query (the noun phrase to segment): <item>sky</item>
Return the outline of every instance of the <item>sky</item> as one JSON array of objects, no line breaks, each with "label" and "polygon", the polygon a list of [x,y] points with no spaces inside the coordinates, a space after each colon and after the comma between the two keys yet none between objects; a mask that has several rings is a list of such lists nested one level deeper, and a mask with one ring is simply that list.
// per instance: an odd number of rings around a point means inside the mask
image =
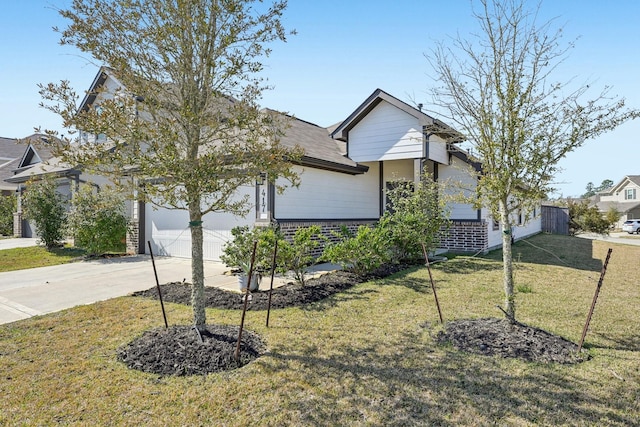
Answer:
[{"label": "sky", "polygon": [[[286,43],[274,43],[262,74],[274,88],[264,94],[260,105],[290,113],[301,119],[323,126],[329,126],[345,119],[375,90],[379,88],[412,105],[423,103],[428,106],[428,90],[433,86],[432,73],[426,57],[436,43],[454,37],[469,38],[477,28],[472,12],[473,0],[290,0],[283,20],[286,28],[298,31]],[[91,85],[99,67],[91,58],[69,46],[59,46],[59,35],[51,27],[64,28],[68,24],[56,11],[70,6],[71,0],[0,0],[0,137],[21,138],[32,134],[36,127],[64,132],[57,116],[39,106],[38,84],[68,80],[80,95]],[[606,86],[612,86],[610,94],[625,98],[628,106],[640,109],[640,0],[543,0],[540,10],[539,23],[553,18],[554,26],[563,28],[564,40],[576,42],[567,59],[558,70],[557,81],[589,82],[594,97]],[[559,190],[551,196],[580,196],[589,182],[599,185],[606,178],[618,183],[625,175],[640,175],[640,150],[636,149],[640,133],[640,118],[588,142],[560,162],[562,170],[555,178],[554,186]],[[538,4],[537,0],[529,2],[532,9]]]}]

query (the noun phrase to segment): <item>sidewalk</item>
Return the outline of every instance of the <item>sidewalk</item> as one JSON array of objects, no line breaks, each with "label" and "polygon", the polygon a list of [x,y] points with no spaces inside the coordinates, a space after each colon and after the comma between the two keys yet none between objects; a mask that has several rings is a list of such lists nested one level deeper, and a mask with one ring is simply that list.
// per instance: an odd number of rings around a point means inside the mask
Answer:
[{"label": "sidewalk", "polygon": [[[8,323],[34,316],[53,312],[76,306],[126,295],[156,286],[153,268],[150,256],[146,255],[78,262],[54,266],[0,273],[0,324]],[[156,257],[155,261],[160,284],[177,281],[191,281],[191,260],[182,258]],[[204,261],[205,286],[213,286],[234,291],[238,290],[237,277],[228,274],[229,270],[223,263],[211,261]],[[338,269],[336,265],[322,264],[309,269],[310,277]],[[274,287],[281,286],[294,280],[278,276],[274,281]],[[261,289],[268,288],[271,277],[265,277],[262,282]]]}]

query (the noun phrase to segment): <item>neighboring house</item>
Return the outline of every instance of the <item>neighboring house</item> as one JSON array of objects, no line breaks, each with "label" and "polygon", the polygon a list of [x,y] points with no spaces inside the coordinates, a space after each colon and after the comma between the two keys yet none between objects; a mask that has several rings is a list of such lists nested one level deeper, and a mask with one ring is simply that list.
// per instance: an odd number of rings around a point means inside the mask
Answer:
[{"label": "neighboring house", "polygon": [[[16,174],[24,173],[37,167],[50,159],[52,155],[50,149],[46,146],[47,136],[40,134],[34,134],[22,139],[4,138],[0,138],[0,191],[1,195],[14,197],[18,194],[18,203],[20,199],[19,195],[23,188],[20,183],[11,181]],[[19,237],[32,237],[32,227],[22,218],[20,202],[18,205],[18,212],[14,213],[14,236]]]},{"label": "neighboring house", "polygon": [[[218,260],[224,245],[231,237],[231,229],[236,226],[277,223],[286,235],[292,235],[297,228],[318,224],[326,234],[346,226],[354,231],[359,225],[375,223],[385,211],[387,190],[394,179],[417,180],[424,167],[439,181],[446,183],[449,193],[469,193],[475,190],[481,166],[456,145],[465,138],[449,126],[377,88],[345,121],[330,128],[324,128],[296,118],[290,118],[290,125],[281,141],[286,145],[303,147],[305,155],[293,167],[300,175],[300,185],[278,194],[273,183],[257,182],[238,191],[238,199],[247,195],[252,202],[250,214],[241,218],[222,213],[207,214],[203,219],[204,237],[204,258]],[[134,202],[130,204],[131,231],[127,244],[129,252],[148,253],[147,241],[151,242],[155,254],[190,258],[191,252],[188,212],[158,208],[142,202]],[[442,243],[443,249],[465,252],[485,251],[502,245],[502,230],[486,209],[476,209],[471,204],[450,204],[452,228]],[[95,108],[101,100],[121,86],[107,68],[102,68],[79,108]],[[514,235],[518,239],[541,231],[539,208],[527,225],[523,214],[517,215]],[[105,138],[101,135],[81,133],[81,139]]]},{"label": "neighboring house", "polygon": [[13,195],[18,189],[18,184],[6,182],[7,179],[20,172],[26,170],[43,161],[48,160],[51,156],[50,150],[45,146],[35,147],[34,143],[47,136],[38,134],[34,134],[23,139],[5,138],[0,137],[0,195]]},{"label": "neighboring house", "polygon": [[619,182],[612,187],[596,194],[593,199],[592,205],[597,206],[600,211],[604,213],[608,212],[612,208],[617,210],[621,215],[619,222],[616,224],[616,228],[621,228],[624,221],[631,219],[640,219],[640,175],[627,175]]}]

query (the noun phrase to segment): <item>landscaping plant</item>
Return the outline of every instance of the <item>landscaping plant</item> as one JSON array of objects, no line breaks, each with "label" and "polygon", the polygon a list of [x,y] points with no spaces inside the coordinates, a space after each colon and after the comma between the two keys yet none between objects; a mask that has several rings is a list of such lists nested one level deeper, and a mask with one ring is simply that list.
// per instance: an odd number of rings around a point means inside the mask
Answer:
[{"label": "landscaping plant", "polygon": [[0,235],[8,236],[13,234],[13,215],[16,210],[17,204],[17,200],[15,196],[12,195],[8,196],[0,196]]},{"label": "landscaping plant", "polygon": [[393,258],[399,260],[414,260],[423,258],[423,244],[428,254],[438,247],[442,233],[446,232],[450,224],[449,215],[444,197],[441,193],[439,184],[435,182],[430,174],[424,171],[418,183],[402,180],[394,180],[387,193],[388,208],[380,220],[380,225],[394,253]]},{"label": "landscaping plant", "polygon": [[74,238],[74,245],[94,254],[108,252],[124,252],[127,227],[127,217],[125,213],[125,206],[124,197],[119,193],[108,187],[97,191],[93,185],[85,184],[75,193],[72,202],[72,207],[68,216],[68,223],[70,231]]},{"label": "landscaping plant", "polygon": [[293,272],[295,280],[301,285],[305,285],[305,275],[306,269],[315,259],[314,254],[315,250],[320,246],[322,239],[320,226],[314,225],[309,227],[305,227],[297,229],[291,241],[285,240],[279,242],[278,255],[278,261],[285,270]]},{"label": "landscaping plant", "polygon": [[360,276],[371,272],[385,263],[391,261],[388,241],[386,239],[386,234],[384,229],[378,225],[374,227],[360,225],[355,236],[344,228],[340,234],[335,233],[341,240],[328,244],[325,248],[321,259],[329,262],[338,264],[344,269],[349,269]]},{"label": "landscaping plant", "polygon": [[66,208],[67,202],[67,198],[57,191],[57,184],[55,178],[45,177],[39,180],[31,180],[28,182],[27,189],[23,194],[23,207],[26,218],[32,221],[35,225],[36,231],[41,241],[46,247],[50,249],[61,245],[65,238],[65,232],[67,216]]}]

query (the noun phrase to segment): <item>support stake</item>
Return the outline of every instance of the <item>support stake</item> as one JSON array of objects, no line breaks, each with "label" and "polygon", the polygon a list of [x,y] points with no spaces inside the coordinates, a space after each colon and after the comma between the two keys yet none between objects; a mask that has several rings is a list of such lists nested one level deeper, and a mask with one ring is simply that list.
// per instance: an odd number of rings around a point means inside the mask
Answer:
[{"label": "support stake", "polygon": [[255,259],[257,246],[258,242],[254,240],[250,267],[248,277],[247,286],[245,290],[243,310],[241,320],[238,337],[237,344],[234,356],[236,362],[239,361],[240,354],[241,340],[244,324],[247,307],[249,298],[249,290],[252,278]]},{"label": "support stake", "polygon": [[163,316],[164,320],[165,328],[168,329],[168,324],[164,305],[160,286],[157,273],[154,257],[150,241],[148,241],[148,245],[151,257],[157,288],[159,298],[161,306]]},{"label": "support stake", "polygon": [[266,327],[269,327],[270,310],[271,306],[273,286],[276,264],[278,245],[278,240],[276,239],[273,253],[271,273],[271,277],[269,293],[268,300],[268,307],[266,321]]},{"label": "support stake", "polygon": [[609,260],[612,252],[612,248],[609,248],[604,264],[602,268],[600,278],[597,285],[589,312],[583,330],[578,349],[578,353],[581,351],[589,326],[600,291],[606,271]]},{"label": "support stake", "polygon": [[430,264],[428,259],[428,255],[426,251],[426,248],[423,242],[421,242],[422,247],[425,260],[429,275],[430,281],[436,304],[439,316],[440,322],[442,325],[443,323],[443,318],[435,286],[430,267]]}]

